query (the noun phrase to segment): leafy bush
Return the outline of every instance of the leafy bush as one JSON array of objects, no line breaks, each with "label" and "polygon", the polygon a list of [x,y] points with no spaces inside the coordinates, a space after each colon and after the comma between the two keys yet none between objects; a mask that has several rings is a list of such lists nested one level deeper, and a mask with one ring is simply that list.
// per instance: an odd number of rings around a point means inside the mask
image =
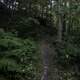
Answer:
[{"label": "leafy bush", "polygon": [[2,74],[7,78],[10,80],[20,80],[24,79],[29,80],[34,80],[37,76],[38,75],[36,70],[37,70],[36,66],[38,62],[38,58],[37,51],[36,43],[33,41],[29,39],[25,39],[25,40],[12,36],[14,35],[9,35],[9,34],[4,32],[0,32],[0,72],[1,76]]},{"label": "leafy bush", "polygon": [[80,29],[76,29],[74,30],[70,33],[71,34],[67,36],[65,41],[62,42],[64,43],[57,44],[56,51],[57,49],[58,55],[58,62],[59,62],[63,65],[67,64],[65,65],[70,64],[68,65],[77,64],[79,67],[80,61],[79,63],[80,59]]},{"label": "leafy bush", "polygon": [[18,27],[16,27],[18,32],[18,35],[21,37],[28,37],[32,36],[33,37],[37,35],[36,33],[38,32],[37,29],[38,29],[40,25],[39,26],[39,21],[37,19],[31,17],[27,18],[20,18],[19,23],[18,21],[16,26]]},{"label": "leafy bush", "polygon": [[34,18],[32,17],[25,18],[27,17],[23,18],[19,18],[21,19],[16,23],[16,31],[18,32],[18,36],[21,37],[25,38],[28,37],[33,37],[39,39],[37,38],[43,37],[47,35],[54,36],[52,35],[56,35],[57,30],[56,27],[52,26],[54,25],[50,23],[52,22],[47,18],[37,17]]},{"label": "leafy bush", "polygon": [[76,63],[76,61],[80,60],[80,53],[79,55],[80,51],[79,47],[76,46],[70,43],[64,43],[64,45],[60,45],[60,46],[56,48],[58,49],[56,49],[58,53],[58,60],[61,64],[65,65],[66,64],[70,64],[68,65]]}]

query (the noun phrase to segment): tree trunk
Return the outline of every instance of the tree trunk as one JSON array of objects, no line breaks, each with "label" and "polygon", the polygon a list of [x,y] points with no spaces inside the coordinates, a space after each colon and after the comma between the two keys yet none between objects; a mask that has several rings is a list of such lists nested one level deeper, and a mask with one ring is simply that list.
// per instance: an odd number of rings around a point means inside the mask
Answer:
[{"label": "tree trunk", "polygon": [[59,13],[58,24],[58,41],[61,42],[62,42],[62,37],[63,25],[63,20],[62,22],[63,18],[62,15],[63,15],[61,11],[61,2],[63,1],[59,0],[58,3],[58,9]]},{"label": "tree trunk", "polygon": [[63,28],[62,23],[61,16],[59,16],[59,21],[58,25],[59,23],[58,30],[58,41],[61,42],[62,40],[62,26]]}]

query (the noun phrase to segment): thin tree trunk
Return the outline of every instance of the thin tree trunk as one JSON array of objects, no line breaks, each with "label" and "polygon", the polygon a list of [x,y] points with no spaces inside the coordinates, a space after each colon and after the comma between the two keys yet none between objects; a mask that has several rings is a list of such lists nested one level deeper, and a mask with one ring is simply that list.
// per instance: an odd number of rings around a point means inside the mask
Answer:
[{"label": "thin tree trunk", "polygon": [[61,42],[62,40],[62,21],[60,15],[59,17],[59,21],[58,25],[59,23],[58,34],[58,41]]},{"label": "thin tree trunk", "polygon": [[63,28],[62,19],[61,6],[61,0],[59,0],[58,4],[59,6],[58,7],[59,13],[58,26],[58,41],[61,42],[62,42],[62,30]]}]

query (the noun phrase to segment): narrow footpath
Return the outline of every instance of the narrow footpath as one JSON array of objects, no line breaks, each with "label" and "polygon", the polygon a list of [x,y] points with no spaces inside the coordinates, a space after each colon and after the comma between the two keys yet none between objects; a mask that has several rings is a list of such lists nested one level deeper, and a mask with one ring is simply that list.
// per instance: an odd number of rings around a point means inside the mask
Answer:
[{"label": "narrow footpath", "polygon": [[41,80],[58,80],[58,72],[57,74],[58,70],[56,67],[55,62],[55,58],[56,54],[53,46],[52,48],[50,45],[50,43],[48,43],[48,42],[44,40],[45,41],[41,41],[40,45],[41,55],[42,53],[43,65],[43,70]]},{"label": "narrow footpath", "polygon": [[47,42],[43,41],[41,43],[41,51],[42,55],[43,59],[42,57],[43,61],[43,66],[44,70],[43,68],[43,73],[41,79],[42,80],[48,80],[48,73],[49,67],[48,69],[49,65],[49,44]]}]

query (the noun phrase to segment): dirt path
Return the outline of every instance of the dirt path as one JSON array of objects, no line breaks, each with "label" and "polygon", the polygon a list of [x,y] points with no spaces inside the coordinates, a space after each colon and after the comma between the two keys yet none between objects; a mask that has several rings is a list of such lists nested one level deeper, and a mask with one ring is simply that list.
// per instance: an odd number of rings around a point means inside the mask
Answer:
[{"label": "dirt path", "polygon": [[49,67],[48,69],[49,65],[49,44],[48,43],[43,41],[42,43],[41,41],[41,51],[42,55],[43,59],[42,57],[43,61],[43,69],[44,67],[43,72],[41,79],[42,80],[48,80],[48,73]]},{"label": "dirt path", "polygon": [[57,79],[56,79],[58,74],[57,72],[57,68],[56,67],[54,57],[55,59],[55,54],[56,54],[53,47],[52,47],[49,45],[51,44],[46,41],[41,41],[40,47],[42,55],[43,63],[43,73],[41,79],[42,80],[59,80]]}]

